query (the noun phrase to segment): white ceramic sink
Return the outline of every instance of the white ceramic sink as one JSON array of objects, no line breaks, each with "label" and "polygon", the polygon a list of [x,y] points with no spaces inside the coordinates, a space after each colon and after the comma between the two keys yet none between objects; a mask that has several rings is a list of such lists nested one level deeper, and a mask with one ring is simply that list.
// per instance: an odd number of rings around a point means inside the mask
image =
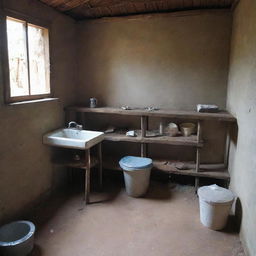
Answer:
[{"label": "white ceramic sink", "polygon": [[52,146],[68,148],[81,149],[87,149],[97,144],[103,140],[104,138],[104,133],[102,132],[86,130],[80,130],[69,128],[62,128],[64,129],[59,129],[47,134],[43,136],[43,143]]}]

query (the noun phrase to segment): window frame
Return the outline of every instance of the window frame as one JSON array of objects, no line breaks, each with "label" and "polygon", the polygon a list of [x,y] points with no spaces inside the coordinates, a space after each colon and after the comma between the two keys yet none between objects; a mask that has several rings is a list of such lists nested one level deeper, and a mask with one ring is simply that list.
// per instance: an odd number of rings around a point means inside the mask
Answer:
[{"label": "window frame", "polygon": [[[51,31],[51,26],[50,22],[36,18],[8,9],[4,9],[1,14],[1,24],[0,31],[1,31],[0,35],[2,38],[2,52],[3,54],[2,59],[3,65],[4,87],[4,100],[6,104],[9,104],[18,102],[35,100],[47,98],[53,98],[53,88],[51,78],[51,49],[50,45]],[[28,36],[27,29],[28,24],[48,29],[49,53],[49,81],[50,93],[44,94],[33,95],[15,96],[11,96],[10,78],[8,49],[7,26],[7,17],[15,19],[24,21],[26,25],[26,50],[29,51],[28,46]],[[28,79],[30,80],[29,70],[28,70]],[[28,59],[28,64],[29,62],[29,57]],[[29,69],[29,63],[28,65],[28,69]],[[27,52],[27,56],[29,56]]]}]

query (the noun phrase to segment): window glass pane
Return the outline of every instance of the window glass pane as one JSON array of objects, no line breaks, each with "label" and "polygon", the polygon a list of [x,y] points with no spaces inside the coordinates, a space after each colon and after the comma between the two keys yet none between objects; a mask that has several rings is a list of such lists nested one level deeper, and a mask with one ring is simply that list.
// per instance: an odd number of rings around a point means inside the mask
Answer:
[{"label": "window glass pane", "polygon": [[10,82],[10,97],[17,96],[23,96],[29,94],[28,73],[28,68],[26,48],[26,41],[25,22],[7,17],[7,29],[8,51],[9,64]]},{"label": "window glass pane", "polygon": [[50,93],[49,72],[49,46],[48,33],[48,29],[37,26],[28,23],[28,41],[29,57],[30,79],[31,95],[46,94]]}]

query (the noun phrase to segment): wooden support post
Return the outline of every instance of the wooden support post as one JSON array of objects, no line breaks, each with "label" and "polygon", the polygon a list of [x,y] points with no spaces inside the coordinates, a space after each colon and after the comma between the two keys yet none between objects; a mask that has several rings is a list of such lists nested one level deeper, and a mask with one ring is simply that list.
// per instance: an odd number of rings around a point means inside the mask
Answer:
[{"label": "wooden support post", "polygon": [[[228,171],[229,160],[230,144],[231,140],[230,133],[231,126],[228,122],[226,132],[227,133],[226,136],[226,145],[225,149],[224,162],[225,167],[227,170]],[[230,180],[227,180],[225,186],[226,184],[226,188],[229,188]]]},{"label": "wooden support post", "polygon": [[99,143],[98,146],[98,156],[99,162],[98,166],[99,172],[99,184],[101,190],[102,188],[103,183],[102,176],[102,143]]},{"label": "wooden support post", "polygon": [[229,169],[228,168],[229,157],[230,143],[230,124],[227,124],[226,137],[226,144],[225,151],[224,160],[225,168]]},{"label": "wooden support post", "polygon": [[[200,150],[201,149],[197,148],[196,155],[196,172],[199,172],[200,170]],[[196,192],[197,192],[199,185],[199,177],[196,177],[195,180],[195,188]]]},{"label": "wooden support post", "polygon": [[146,116],[141,116],[141,135],[142,137],[146,137],[146,131],[148,127],[147,128],[148,125],[148,121],[147,123],[148,119]]},{"label": "wooden support post", "polygon": [[147,144],[145,143],[141,143],[141,157],[146,157],[147,155]]},{"label": "wooden support post", "polygon": [[85,195],[84,197],[85,201],[85,205],[89,203],[90,189],[90,174],[91,162],[90,149],[86,149],[88,150],[85,150],[85,162],[86,166],[85,175]]},{"label": "wooden support post", "polygon": [[[196,152],[196,172],[200,172],[200,149],[201,148],[197,147]],[[199,143],[201,140],[202,136],[201,132],[202,133],[201,121],[198,121],[197,128],[197,142]],[[196,192],[197,192],[199,185],[199,177],[196,177],[195,180],[195,188]]]},{"label": "wooden support post", "polygon": [[198,121],[197,132],[197,142],[200,142],[202,138],[202,126],[201,121]]},{"label": "wooden support post", "polygon": [[[148,128],[148,117],[144,116],[141,116],[141,135],[142,137],[146,137],[146,132]],[[141,143],[141,157],[146,157],[147,155],[147,144],[145,143]]]}]

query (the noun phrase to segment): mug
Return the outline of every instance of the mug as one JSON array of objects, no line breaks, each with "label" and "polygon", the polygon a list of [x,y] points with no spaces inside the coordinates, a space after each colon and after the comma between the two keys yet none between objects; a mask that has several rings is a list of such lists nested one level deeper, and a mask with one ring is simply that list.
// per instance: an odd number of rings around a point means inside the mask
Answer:
[{"label": "mug", "polygon": [[97,99],[95,98],[90,98],[90,108],[96,108],[97,104]]}]

